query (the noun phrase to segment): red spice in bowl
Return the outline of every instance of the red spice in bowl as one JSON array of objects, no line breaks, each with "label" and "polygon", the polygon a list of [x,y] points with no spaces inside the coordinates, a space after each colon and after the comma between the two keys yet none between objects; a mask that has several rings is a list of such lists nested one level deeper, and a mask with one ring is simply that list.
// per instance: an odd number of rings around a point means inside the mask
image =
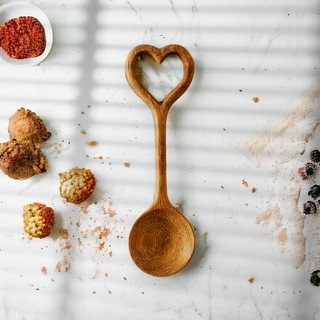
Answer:
[{"label": "red spice in bowl", "polygon": [[46,42],[45,31],[42,25],[36,18],[32,17],[21,17],[12,19],[7,22],[2,26],[0,28],[0,46],[9,57],[16,59],[21,59],[37,57],[41,55],[44,51],[46,46]]}]

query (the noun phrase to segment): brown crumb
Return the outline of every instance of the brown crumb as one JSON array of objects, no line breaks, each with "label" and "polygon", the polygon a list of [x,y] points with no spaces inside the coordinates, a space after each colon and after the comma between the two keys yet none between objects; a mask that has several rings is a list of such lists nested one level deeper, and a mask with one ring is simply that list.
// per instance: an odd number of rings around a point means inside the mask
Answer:
[{"label": "brown crumb", "polygon": [[252,193],[255,193],[257,190],[257,188],[253,187],[252,189]]},{"label": "brown crumb", "polygon": [[47,270],[45,266],[43,266],[41,270],[41,271],[45,276],[47,274]]},{"label": "brown crumb", "polygon": [[86,130],[82,129],[81,132],[81,134],[86,134]]},{"label": "brown crumb", "polygon": [[221,186],[222,189],[224,189],[224,186]]},{"label": "brown crumb", "polygon": [[84,114],[83,110],[81,113],[82,114]]},{"label": "brown crumb", "polygon": [[88,108],[91,108],[90,104],[89,106],[88,104]]},{"label": "brown crumb", "polygon": [[125,167],[130,167],[130,163],[127,162],[125,163],[124,164]]},{"label": "brown crumb", "polygon": [[80,122],[79,124],[78,122],[78,126],[81,126]]},{"label": "brown crumb", "polygon": [[254,278],[250,277],[246,280],[248,280],[248,282],[252,283],[254,280]]},{"label": "brown crumb", "polygon": [[39,288],[36,288],[37,291],[39,291]]},{"label": "brown crumb", "polygon": [[89,155],[86,155],[87,158],[89,158]]},{"label": "brown crumb", "polygon": [[124,278],[125,282],[127,279],[125,276]]},{"label": "brown crumb", "polygon": [[259,98],[258,97],[255,97],[251,99],[255,102],[253,103],[258,103],[259,102]]},{"label": "brown crumb", "polygon": [[96,294],[96,291],[91,292],[94,294]]},{"label": "brown crumb", "polygon": [[109,253],[110,258],[111,257],[112,257],[113,254],[111,250]]},{"label": "brown crumb", "polygon": [[108,292],[109,294],[113,294],[112,293],[109,289]]},{"label": "brown crumb", "polygon": [[105,273],[105,276],[108,277],[108,273]]},{"label": "brown crumb", "polygon": [[63,228],[61,228],[59,233],[59,237],[60,237],[64,239],[68,239],[69,236],[68,231],[67,229]]},{"label": "brown crumb", "polygon": [[223,127],[223,131],[226,131],[225,127],[224,129]]},{"label": "brown crumb", "polygon": [[68,272],[70,270],[71,266],[70,261],[65,257],[64,256],[63,260],[57,263],[55,271],[56,270],[58,272]]},{"label": "brown crumb", "polygon": [[97,141],[88,141],[90,142],[86,142],[86,144],[91,146],[95,146],[99,144]]},{"label": "brown crumb", "polygon": [[248,187],[248,183],[244,180],[242,180],[242,184],[246,187]]}]

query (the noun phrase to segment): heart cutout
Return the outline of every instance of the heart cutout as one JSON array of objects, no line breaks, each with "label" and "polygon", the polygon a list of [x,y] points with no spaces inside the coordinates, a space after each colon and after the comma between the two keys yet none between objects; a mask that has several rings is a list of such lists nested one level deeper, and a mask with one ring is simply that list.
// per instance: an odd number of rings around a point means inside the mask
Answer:
[{"label": "heart cutout", "polygon": [[160,64],[159,64],[150,56],[146,54],[138,57],[135,66],[135,73],[140,84],[159,102],[163,100],[169,92],[171,92],[178,84],[181,81],[183,73],[183,67],[181,59],[176,55],[172,54],[168,55],[166,59]]},{"label": "heart cutout", "polygon": [[[141,45],[134,48],[127,56],[125,68],[125,76],[132,90],[153,110],[159,110],[160,109],[167,112],[175,101],[187,90],[192,81],[194,73],[194,62],[189,52],[183,47],[179,45],[169,45],[159,49],[150,45]],[[177,55],[181,59],[183,66],[183,75],[181,80],[177,86],[160,102],[156,100],[154,96],[141,85],[135,73],[135,65],[139,57],[146,54],[150,56],[160,65],[165,60],[168,55],[173,54]]]}]

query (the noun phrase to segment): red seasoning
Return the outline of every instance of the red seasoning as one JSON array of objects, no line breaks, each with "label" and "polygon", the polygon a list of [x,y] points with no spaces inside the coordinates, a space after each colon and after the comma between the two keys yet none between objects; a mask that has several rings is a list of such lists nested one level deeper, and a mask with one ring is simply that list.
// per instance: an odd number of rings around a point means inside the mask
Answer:
[{"label": "red seasoning", "polygon": [[7,22],[2,26],[0,28],[0,46],[10,58],[19,59],[31,58],[39,56],[44,52],[46,45],[45,31],[42,25],[36,18],[32,17],[21,17],[12,19]]}]

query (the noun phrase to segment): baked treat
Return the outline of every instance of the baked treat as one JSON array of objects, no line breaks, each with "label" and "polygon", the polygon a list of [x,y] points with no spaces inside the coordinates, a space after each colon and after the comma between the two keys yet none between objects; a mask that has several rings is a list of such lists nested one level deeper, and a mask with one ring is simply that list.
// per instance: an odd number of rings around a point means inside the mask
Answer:
[{"label": "baked treat", "polygon": [[33,112],[25,108],[21,108],[9,118],[9,122],[8,129],[9,137],[10,139],[27,140],[34,143],[36,146],[40,146],[43,143],[50,138],[51,134],[52,133],[48,132],[45,125],[39,116],[38,116]]},{"label": "baked treat", "polygon": [[33,144],[27,140],[18,140],[14,139],[10,141],[5,143],[0,143],[0,169],[7,175],[11,178],[17,180],[24,180],[29,178],[37,174],[40,174],[48,171],[49,167],[47,162],[45,158],[41,153],[40,149]]},{"label": "baked treat", "polygon": [[48,207],[43,204],[38,203],[34,202],[36,203],[29,204],[23,207],[23,216],[24,228],[25,232],[29,234],[30,236],[39,238],[43,238],[49,235],[52,229],[55,222],[54,217],[54,212],[52,208]]},{"label": "baked treat", "polygon": [[32,111],[21,108],[9,118],[8,132],[11,140],[5,143],[0,143],[0,168],[5,174],[14,179],[19,180],[27,179],[37,174],[47,172],[49,168],[48,164],[45,158],[42,154],[39,147],[43,143],[51,136],[51,133],[47,131],[46,127],[42,120]]},{"label": "baked treat", "polygon": [[31,58],[39,56],[44,52],[46,46],[46,42],[45,31],[42,25],[36,18],[28,16],[29,17],[25,17],[21,16],[23,17],[15,18],[10,20],[0,27],[0,45],[6,54],[10,57],[16,59],[20,59]]},{"label": "baked treat", "polygon": [[93,192],[96,184],[96,180],[92,172],[88,169],[73,168],[68,171],[59,174],[60,178],[60,193],[61,197],[65,198],[67,202],[70,202],[75,204],[79,204],[86,200]]}]

